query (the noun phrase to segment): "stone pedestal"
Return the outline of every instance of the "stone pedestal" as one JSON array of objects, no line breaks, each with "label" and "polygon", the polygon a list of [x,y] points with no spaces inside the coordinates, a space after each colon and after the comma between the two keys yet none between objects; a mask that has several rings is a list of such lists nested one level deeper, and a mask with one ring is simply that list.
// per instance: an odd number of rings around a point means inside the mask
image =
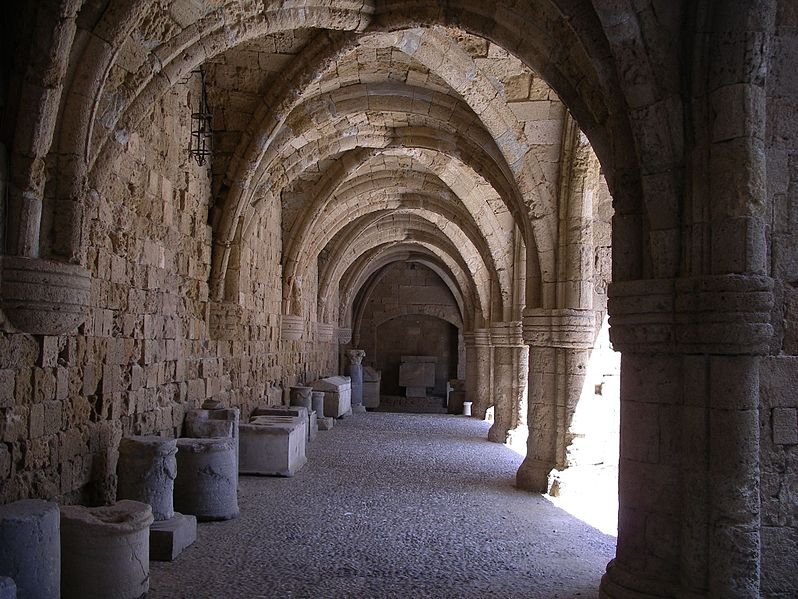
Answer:
[{"label": "stone pedestal", "polygon": [[176,440],[150,436],[123,437],[119,447],[118,476],[118,499],[129,499],[149,504],[152,508],[153,516],[156,521],[168,520],[174,516],[173,499],[174,480],[177,473],[176,455],[177,451]]},{"label": "stone pedestal", "polygon": [[118,498],[138,501],[149,504],[152,508],[154,521],[150,533],[150,559],[158,561],[170,561],[176,558],[182,550],[192,544],[196,539],[196,517],[174,513],[173,505],[174,483],[177,473],[177,464],[176,457],[177,449],[176,440],[150,436],[126,437],[120,442],[118,470]]},{"label": "stone pedestal", "polygon": [[0,576],[0,599],[17,599],[17,588],[14,580],[8,577],[4,576]]},{"label": "stone pedestal", "polygon": [[239,511],[237,500],[237,477],[236,444],[233,438],[179,438],[177,442],[177,477],[175,481],[174,502],[175,508],[182,513],[195,515],[199,521],[214,520],[225,520],[238,517]]},{"label": "stone pedestal", "polygon": [[463,406],[465,399],[465,381],[460,379],[453,379],[449,381],[450,390],[448,395],[447,410],[449,414],[463,414]]},{"label": "stone pedestal", "polygon": [[291,386],[290,391],[289,400],[290,406],[298,406],[303,407],[310,411],[312,410],[312,402],[311,395],[314,388],[307,386]]},{"label": "stone pedestal", "polygon": [[327,431],[332,430],[334,425],[335,419],[331,417],[320,417],[317,421],[319,431]]},{"label": "stone pedestal", "polygon": [[197,520],[195,516],[175,513],[172,519],[154,522],[150,528],[150,559],[156,561],[172,561],[186,548],[195,542],[197,537]]},{"label": "stone pedestal", "polygon": [[111,506],[94,508],[79,506],[64,506],[61,510],[61,538],[62,560],[61,595],[62,599],[137,599],[149,591],[149,528],[153,521],[152,512],[149,505],[140,502],[124,500]]},{"label": "stone pedestal", "polygon": [[312,405],[312,409],[316,412],[319,418],[323,417],[324,411],[324,399],[325,395],[323,391],[312,391],[311,398]]},{"label": "stone pedestal", "polygon": [[59,507],[55,503],[39,500],[24,500],[0,507],[0,575],[12,578],[16,586],[16,594],[21,599],[58,599],[61,573],[61,553],[59,531]]},{"label": "stone pedestal", "polygon": [[361,413],[365,412],[365,407],[363,404],[363,370],[362,361],[365,356],[365,350],[354,349],[347,350],[346,354],[350,362],[348,369],[351,382],[351,395],[352,409],[354,413]]},{"label": "stone pedestal", "polygon": [[307,462],[305,450],[307,435],[307,418],[302,416],[271,415],[273,416],[257,416],[248,424],[240,425],[241,441],[241,455],[240,470],[242,474],[252,474],[291,477]]},{"label": "stone pedestal", "polygon": [[363,404],[367,409],[371,409],[379,407],[380,401],[381,372],[373,368],[367,366],[363,368]]}]

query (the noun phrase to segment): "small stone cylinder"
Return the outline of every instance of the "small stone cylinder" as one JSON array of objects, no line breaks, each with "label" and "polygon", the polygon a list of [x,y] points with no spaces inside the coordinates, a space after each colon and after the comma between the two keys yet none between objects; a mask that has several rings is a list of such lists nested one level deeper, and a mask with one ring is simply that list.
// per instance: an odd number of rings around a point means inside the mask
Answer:
[{"label": "small stone cylinder", "polygon": [[206,439],[180,438],[177,442],[177,475],[174,488],[174,508],[181,513],[195,515],[198,520],[225,520],[238,517],[239,511],[237,500],[237,465],[236,454],[237,438],[210,438]]},{"label": "small stone cylinder", "polygon": [[312,393],[313,391],[312,387],[302,386],[292,386],[290,389],[290,406],[300,406],[305,407],[310,411],[312,408]]},{"label": "small stone cylinder", "polygon": [[0,575],[12,578],[16,586],[16,594],[21,599],[57,599],[59,594],[61,559],[59,528],[59,507],[56,503],[40,500],[24,500],[0,507]]},{"label": "small stone cylinder", "polygon": [[4,576],[0,576],[0,599],[17,599],[16,585],[13,579]]},{"label": "small stone cylinder", "polygon": [[324,416],[324,405],[325,393],[321,391],[313,391],[311,395],[312,410],[315,411],[320,418]]},{"label": "small stone cylinder", "polygon": [[173,500],[174,482],[177,472],[176,455],[177,451],[176,440],[152,436],[136,436],[122,439],[119,449],[118,474],[118,498],[138,501],[149,504],[152,508],[154,520],[163,521],[171,519],[174,515]]},{"label": "small stone cylinder", "polygon": [[61,511],[61,540],[62,560],[61,599],[134,599],[142,596],[149,591],[149,527],[153,522],[152,511],[149,505],[136,501],[122,500],[111,506],[92,508],[80,506],[64,506]]}]

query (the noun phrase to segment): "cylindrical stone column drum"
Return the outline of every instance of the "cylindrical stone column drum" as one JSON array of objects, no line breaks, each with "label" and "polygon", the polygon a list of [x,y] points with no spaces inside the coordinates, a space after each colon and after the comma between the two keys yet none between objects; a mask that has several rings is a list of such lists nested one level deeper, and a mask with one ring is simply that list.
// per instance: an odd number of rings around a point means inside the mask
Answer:
[{"label": "cylindrical stone column drum", "polygon": [[292,386],[290,389],[290,405],[306,407],[310,411],[312,408],[312,394],[313,390],[312,387],[304,386]]},{"label": "cylindrical stone column drum", "polygon": [[174,482],[177,472],[176,454],[177,450],[176,439],[169,439],[153,436],[133,436],[122,439],[119,449],[118,474],[118,499],[128,499],[150,504],[155,521],[163,521],[171,519],[174,515],[173,500]]},{"label": "cylindrical stone column drum", "polygon": [[136,501],[122,500],[111,506],[92,508],[80,506],[64,506],[61,510],[61,540],[62,560],[61,599],[137,599],[149,591],[149,528],[153,521],[150,505]]},{"label": "cylindrical stone column drum", "polygon": [[181,438],[177,440],[177,475],[174,488],[174,508],[181,513],[195,515],[198,520],[225,520],[238,517],[236,439],[230,438],[209,438],[205,439]]},{"label": "cylindrical stone column drum", "polygon": [[17,588],[15,582],[11,578],[4,576],[0,576],[0,599],[17,599]]},{"label": "cylindrical stone column drum", "polygon": [[325,396],[324,392],[320,391],[313,391],[311,395],[312,410],[316,412],[318,417],[321,418],[324,416],[324,400]]},{"label": "cylindrical stone column drum", "polygon": [[59,507],[56,503],[40,500],[23,500],[0,507],[0,575],[12,578],[16,585],[16,596],[20,599],[58,599],[61,575],[61,560]]}]

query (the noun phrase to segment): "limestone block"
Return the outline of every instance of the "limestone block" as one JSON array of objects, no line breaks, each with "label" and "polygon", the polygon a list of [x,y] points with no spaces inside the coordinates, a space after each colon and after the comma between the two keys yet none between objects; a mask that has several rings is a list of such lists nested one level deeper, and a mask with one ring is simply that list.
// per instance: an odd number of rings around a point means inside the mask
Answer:
[{"label": "limestone block", "polygon": [[781,445],[789,445],[798,444],[798,409],[794,408],[773,408],[772,413],[773,443]]},{"label": "limestone block", "polygon": [[349,377],[339,376],[335,376],[318,380],[311,384],[315,391],[322,391],[325,393],[324,406],[324,416],[336,418],[340,418],[351,412],[351,382]]},{"label": "limestone block", "polygon": [[318,431],[317,414],[314,410],[309,410],[302,406],[295,406],[269,406],[256,408],[252,413],[251,423],[257,416],[284,416],[288,415],[307,420],[307,440],[310,441],[314,439]]},{"label": "limestone block", "polygon": [[195,515],[198,520],[225,520],[238,517],[237,489],[236,444],[234,438],[179,438],[177,442],[177,474],[174,491],[174,507],[178,512]]},{"label": "limestone block", "polygon": [[150,505],[135,501],[123,500],[111,506],[89,508],[82,506],[64,506],[61,510],[61,542],[62,562],[61,595],[63,599],[106,599],[110,598],[129,599],[139,598],[149,591],[149,528],[153,521]]},{"label": "limestone block", "polygon": [[8,577],[4,576],[0,576],[0,599],[17,599],[17,588],[14,580]]},{"label": "limestone block", "polygon": [[400,365],[399,376],[399,385],[405,387],[433,387],[435,384],[435,365],[438,359],[433,356],[402,356]]},{"label": "limestone block", "polygon": [[307,461],[305,451],[307,435],[306,424],[300,418],[288,416],[258,416],[252,420],[250,424],[240,425],[241,443],[241,452],[240,473],[251,474],[285,476],[293,476]]},{"label": "limestone block", "polygon": [[55,503],[39,500],[23,500],[0,507],[0,575],[12,578],[16,586],[16,595],[21,599],[31,598],[57,599],[59,595],[61,572],[61,552],[59,532],[59,507]]},{"label": "limestone block", "polygon": [[312,400],[312,410],[316,412],[319,417],[323,417],[324,407],[324,400],[325,394],[321,391],[313,391],[311,395]]},{"label": "limestone block", "polygon": [[170,520],[174,515],[173,500],[174,479],[177,473],[176,455],[177,451],[176,440],[151,436],[123,437],[119,449],[117,499],[129,499],[149,504],[153,512],[153,516],[156,521]]},{"label": "limestone block", "polygon": [[149,546],[150,560],[159,561],[173,561],[181,552],[195,541],[197,536],[197,520],[195,516],[174,513],[173,517],[167,520],[153,522],[150,528]]},{"label": "limestone block", "polygon": [[318,429],[321,431],[327,431],[332,429],[334,425],[334,418],[330,417],[318,417]]},{"label": "limestone block", "polygon": [[379,406],[380,400],[381,372],[371,367],[367,366],[363,368],[363,405],[367,408],[375,408]]}]

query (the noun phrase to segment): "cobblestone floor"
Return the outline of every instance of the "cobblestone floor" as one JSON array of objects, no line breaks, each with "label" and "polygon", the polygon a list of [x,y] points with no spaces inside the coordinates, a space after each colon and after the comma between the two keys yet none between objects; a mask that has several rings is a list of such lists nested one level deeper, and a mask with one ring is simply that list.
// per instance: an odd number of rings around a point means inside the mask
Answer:
[{"label": "cobblestone floor", "polygon": [[488,423],[460,416],[368,413],[337,421],[333,431],[322,432],[308,448],[309,462],[294,478],[241,477],[240,487],[241,518],[228,522],[200,524],[197,542],[172,563],[151,562],[151,598],[446,598],[516,598],[567,599],[596,597],[601,574],[614,552],[614,538],[599,532],[539,496],[514,489],[514,475],[522,457],[505,447],[485,441]]}]

